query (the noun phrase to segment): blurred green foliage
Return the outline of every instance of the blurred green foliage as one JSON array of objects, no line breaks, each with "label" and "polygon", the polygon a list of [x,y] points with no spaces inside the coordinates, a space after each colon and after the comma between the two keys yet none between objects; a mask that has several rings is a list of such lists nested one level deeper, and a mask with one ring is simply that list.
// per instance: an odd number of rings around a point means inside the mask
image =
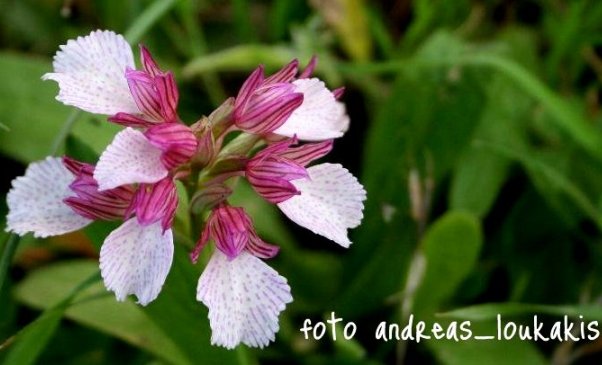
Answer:
[{"label": "blurred green foliage", "polygon": [[[494,333],[497,313],[518,323],[529,323],[537,313],[549,324],[568,314],[574,320],[602,320],[602,116],[600,112],[602,72],[602,2],[594,0],[365,1],[359,0],[231,0],[0,0],[0,154],[5,171],[1,180],[4,192],[29,162],[40,159],[56,149],[92,163],[118,129],[97,116],[74,112],[54,100],[56,86],[39,78],[51,69],[51,58],[61,43],[97,28],[111,29],[148,46],[163,66],[175,72],[181,91],[180,115],[190,124],[236,92],[247,74],[261,62],[271,72],[295,57],[306,63],[313,54],[319,57],[318,75],[333,88],[347,86],[344,98],[352,121],[350,132],[337,142],[329,161],[342,162],[359,176],[368,193],[363,224],[352,232],[353,245],[347,250],[285,222],[279,213],[242,184],[233,200],[247,207],[262,237],[283,247],[271,264],[290,281],[295,300],[282,315],[276,342],[266,349],[229,351],[211,346],[206,308],[194,300],[194,288],[202,267],[188,262],[190,224],[184,211],[177,215],[176,258],[161,296],[147,307],[115,302],[98,281],[77,290],[97,270],[96,257],[104,236],[113,226],[97,222],[82,233],[44,240],[22,238],[0,294],[0,360],[10,364],[104,364],[108,363],[237,364],[386,364],[390,363],[495,364],[585,364],[601,362],[600,339],[592,343],[503,341],[376,341],[374,331],[380,322],[405,324],[411,314],[427,323],[472,320],[475,333]],[[359,326],[353,341],[305,340],[299,330],[305,318],[320,321],[332,312]],[[9,235],[0,235],[4,258],[10,249]]]}]

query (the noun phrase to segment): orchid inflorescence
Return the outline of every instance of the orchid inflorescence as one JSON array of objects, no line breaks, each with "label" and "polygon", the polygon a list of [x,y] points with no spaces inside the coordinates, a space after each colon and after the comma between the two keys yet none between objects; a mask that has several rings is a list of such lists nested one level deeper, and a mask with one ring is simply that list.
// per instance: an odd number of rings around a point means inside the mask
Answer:
[{"label": "orchid inflorescence", "polygon": [[244,177],[261,197],[277,206],[292,221],[345,247],[351,244],[346,231],[360,224],[366,193],[355,177],[339,164],[325,163],[307,166],[331,151],[334,138],[342,137],[350,121],[340,101],[344,89],[330,91],[319,79],[310,77],[317,62],[314,57],[301,73],[296,59],[270,77],[265,77],[263,67],[258,67],[245,81],[236,97],[228,99],[212,113],[189,126],[183,123],[177,113],[179,94],[172,72],[162,71],[144,46],[140,46],[141,69],[136,69],[132,49],[122,36],[110,31],[99,30],[67,42],[54,56],[54,72],[44,75],[42,79],[57,81],[59,88],[57,100],[88,112],[109,115],[108,121],[124,126],[94,165],[67,157],[50,157],[30,165],[23,176],[15,179],[8,195],[7,230],[22,235],[32,231],[35,237],[54,236],[81,229],[95,220],[123,220],[122,224],[107,236],[100,250],[100,270],[105,286],[121,301],[133,293],[141,305],[146,305],[158,296],[170,269],[174,252],[172,225],[179,199],[176,182],[180,181],[188,190],[193,217],[203,224],[198,241],[191,253],[191,260],[196,263],[202,250],[212,241],[216,247],[198,282],[196,298],[208,307],[213,344],[231,349],[241,343],[254,347],[263,347],[273,341],[278,328],[278,315],[292,299],[288,281],[264,262],[278,253],[278,247],[262,240],[254,229],[252,220],[243,207],[232,207],[228,201],[235,180]]}]

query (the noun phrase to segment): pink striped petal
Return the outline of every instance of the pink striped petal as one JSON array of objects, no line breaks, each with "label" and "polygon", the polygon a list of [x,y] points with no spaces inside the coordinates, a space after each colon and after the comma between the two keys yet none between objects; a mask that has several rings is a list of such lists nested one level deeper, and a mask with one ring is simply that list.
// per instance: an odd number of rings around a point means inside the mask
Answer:
[{"label": "pink striped petal", "polygon": [[59,83],[59,93],[56,99],[67,105],[71,105],[92,113],[111,115],[121,112],[137,114],[139,110],[130,93],[125,76],[125,69],[134,67],[134,60],[130,46],[122,36],[110,31],[103,31],[97,30],[84,37],[79,37],[75,40],[69,40],[66,45],[61,46],[59,51],[54,56],[54,72],[45,74],[41,79],[46,80],[53,80]]},{"label": "pink striped petal", "polygon": [[106,149],[100,157],[94,173],[94,177],[98,184],[101,191],[132,183],[153,183],[162,179],[167,176],[168,172],[161,161],[162,151],[150,143],[142,132],[133,129],[128,127],[117,134],[112,142]]},{"label": "pink striped petal", "polygon": [[158,65],[146,47],[141,44],[139,46],[140,52],[140,56],[141,62],[145,71],[152,76],[156,76],[162,72],[158,66]]},{"label": "pink striped petal", "polygon": [[62,201],[73,194],[69,186],[76,177],[63,164],[61,158],[48,157],[44,160],[30,164],[24,175],[13,180],[12,187],[7,196],[7,202],[9,211],[7,217],[7,231],[11,231],[21,235],[31,232],[37,237],[44,237],[62,234],[80,229],[89,224],[90,220],[79,215]]},{"label": "pink striped petal", "polygon": [[149,121],[140,117],[139,115],[135,115],[126,113],[118,113],[108,118],[108,121],[117,124],[127,127],[143,128],[147,128],[157,124],[157,122]]},{"label": "pink striped petal", "polygon": [[324,156],[329,153],[332,149],[333,144],[333,140],[327,140],[322,142],[312,143],[307,143],[297,147],[292,147],[281,153],[280,154],[281,157],[292,160],[297,164],[301,166],[305,166],[311,162]]},{"label": "pink striped petal", "polygon": [[298,71],[299,63],[297,59],[293,59],[292,61],[277,72],[264,80],[264,85],[268,84],[285,82],[286,83],[292,82]]},{"label": "pink striped petal", "polygon": [[155,76],[155,87],[156,85],[160,101],[163,120],[167,122],[177,122],[178,118],[177,113],[177,107],[179,99],[179,92],[172,72],[167,72],[167,73]]},{"label": "pink striped petal", "polygon": [[332,93],[325,86],[323,82],[316,78],[309,79],[300,79],[293,82],[295,86],[295,92],[302,93],[304,97],[302,104],[297,108],[293,112],[287,120],[279,127],[273,131],[273,133],[290,137],[296,135],[299,140],[313,141],[317,141],[341,137],[347,131],[349,124],[349,118],[346,112],[344,104],[337,101]]},{"label": "pink striped petal", "polygon": [[235,100],[234,107],[234,117],[237,119],[241,118],[252,95],[261,84],[264,79],[263,71],[264,73],[264,68],[261,64],[244,82]]},{"label": "pink striped petal", "polygon": [[100,253],[100,269],[106,288],[115,293],[117,300],[122,301],[130,294],[134,294],[141,305],[146,305],[157,297],[164,283],[172,263],[174,249],[172,231],[168,230],[164,232],[159,222],[148,226],[143,226],[138,223],[135,217],[124,223],[110,234],[105,240]]},{"label": "pink striped petal", "polygon": [[129,88],[136,104],[143,115],[150,117],[153,120],[162,120],[160,98],[155,86],[154,78],[144,71],[140,71],[128,68],[125,73]]},{"label": "pink striped petal", "polygon": [[166,168],[171,169],[189,161],[196,152],[198,145],[197,139],[191,129],[186,125],[179,123],[161,123],[150,128],[144,133],[149,142],[158,148],[163,151],[162,158],[163,163]]},{"label": "pink striped petal", "polygon": [[275,340],[275,334],[279,329],[278,317],[280,312],[284,310],[287,303],[292,302],[292,298],[287,280],[258,258],[245,251],[232,260],[218,250],[216,250],[200,278],[197,287],[197,299],[205,304],[209,309],[209,320],[212,331],[211,344],[231,349],[242,343],[250,347],[258,347],[262,348]]},{"label": "pink striped petal", "polygon": [[306,67],[303,71],[299,76],[298,79],[301,79],[310,78],[314,71],[317,65],[317,56],[313,55],[315,56],[312,56]]},{"label": "pink striped petal", "polygon": [[349,246],[351,242],[347,236],[347,229],[357,227],[363,218],[363,202],[366,198],[366,192],[356,178],[340,165],[326,163],[306,168],[310,178],[291,181],[301,193],[277,205],[287,217],[296,223],[345,247]]},{"label": "pink striped petal", "polygon": [[275,257],[278,253],[280,248],[278,246],[270,244],[264,241],[258,236],[256,232],[252,231],[249,235],[249,240],[247,243],[246,249],[253,255],[257,257],[265,259]]},{"label": "pink striped petal", "polygon": [[138,189],[131,206],[137,217],[138,221],[141,225],[148,225],[160,220],[164,230],[170,229],[173,221],[178,202],[178,197],[176,187],[171,177],[167,177],[156,183],[152,184],[141,184]]},{"label": "pink striped petal", "polygon": [[238,113],[239,109],[235,110],[236,115],[235,124],[241,129],[248,132],[256,134],[263,134],[272,132],[286,122],[292,114],[303,102],[303,94],[292,91],[295,89],[291,84],[280,83],[271,85],[267,87],[259,89],[256,93],[252,95],[245,108],[243,113]]}]

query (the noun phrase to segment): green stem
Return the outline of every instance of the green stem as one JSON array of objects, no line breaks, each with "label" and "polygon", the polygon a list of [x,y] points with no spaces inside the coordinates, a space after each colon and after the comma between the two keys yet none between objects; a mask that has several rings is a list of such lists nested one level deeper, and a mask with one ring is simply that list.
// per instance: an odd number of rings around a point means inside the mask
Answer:
[{"label": "green stem", "polygon": [[128,42],[132,44],[139,42],[144,35],[157,21],[175,5],[178,0],[159,0],[154,2],[141,13],[125,33],[124,36]]},{"label": "green stem", "polygon": [[65,142],[71,131],[71,130],[81,114],[81,110],[77,109],[73,109],[68,117],[63,124],[60,130],[54,140],[51,146],[50,155],[56,155],[59,151],[61,147]]},{"label": "green stem", "polygon": [[20,237],[15,234],[10,234],[3,245],[2,254],[0,258],[0,289],[1,291],[5,283],[8,275],[8,269],[11,263],[17,247]]},{"label": "green stem", "polygon": [[[180,17],[189,37],[189,47],[192,58],[199,58],[207,54],[208,48],[202,27],[198,21],[193,17],[198,13],[190,0],[189,0],[181,3],[181,6],[179,7]],[[225,98],[226,100],[226,94],[223,86],[218,76],[215,72],[209,71],[201,74],[200,76],[206,88],[209,98],[214,106],[220,105]]]},{"label": "green stem", "polygon": [[237,355],[238,363],[240,365],[251,365],[251,361],[249,359],[248,354],[245,348],[241,345],[239,345],[235,350]]}]

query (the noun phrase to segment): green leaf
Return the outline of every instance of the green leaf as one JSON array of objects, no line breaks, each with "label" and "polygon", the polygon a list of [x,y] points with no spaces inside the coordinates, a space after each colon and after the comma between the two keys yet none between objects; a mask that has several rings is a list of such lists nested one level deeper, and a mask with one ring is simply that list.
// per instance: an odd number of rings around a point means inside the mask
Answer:
[{"label": "green leaf", "polygon": [[[506,180],[512,160],[506,157],[479,147],[472,143],[463,154],[454,173],[449,194],[450,207],[454,209],[467,210],[480,217],[485,216],[497,198],[500,190]],[[488,99],[481,119],[473,137],[473,141],[489,141],[502,144],[510,149],[517,151],[525,150],[526,146],[525,126],[532,104],[514,84],[504,76],[498,75],[492,79],[487,91]]]},{"label": "green leaf", "polygon": [[264,64],[267,69],[277,70],[292,60],[295,56],[293,49],[283,46],[277,46],[257,45],[251,44],[237,46],[217,52],[199,57],[194,59],[183,68],[182,73],[183,77],[188,78],[210,71],[247,71],[256,67],[260,64]]},{"label": "green leaf", "polygon": [[451,211],[440,218],[429,227],[421,244],[426,265],[419,285],[414,295],[413,312],[419,319],[424,314],[429,314],[439,308],[442,303],[453,295],[456,289],[472,270],[477,261],[482,244],[482,234],[479,221],[471,214]]},{"label": "green leaf", "polygon": [[140,41],[143,35],[176,4],[178,0],[155,0],[136,18],[128,30],[125,32],[124,36],[130,44],[134,44]]},{"label": "green leaf", "polygon": [[[404,281],[411,253],[417,242],[417,223],[410,215],[410,203],[407,189],[410,171],[417,171],[437,188],[442,184],[468,144],[480,119],[484,104],[483,86],[489,79],[488,75],[461,68],[441,67],[400,73],[391,96],[378,111],[378,115],[368,132],[363,167],[362,181],[368,193],[363,223],[353,234],[355,243],[345,260],[343,277],[355,277],[344,290],[340,302],[348,315],[361,313],[376,308],[397,292]],[[449,53],[461,52],[464,46],[461,42],[447,43],[439,47],[425,46],[421,53],[437,58]],[[365,289],[366,285],[372,288],[368,293]]]},{"label": "green leaf", "polygon": [[[9,129],[8,133],[0,129],[0,152],[22,162],[28,162],[41,159],[48,155],[54,142],[54,137],[72,110],[55,100],[57,93],[56,83],[39,79],[43,74],[52,70],[51,62],[8,53],[0,53],[0,77],[3,81],[3,86],[0,90],[0,99],[12,101],[8,103],[0,103],[0,113]],[[89,145],[96,153],[100,154],[111,140],[120,127],[104,121],[97,120],[94,116],[82,114],[72,130],[72,134]]]},{"label": "green leaf", "polygon": [[534,314],[546,314],[556,316],[567,316],[577,318],[580,316],[587,320],[602,320],[602,308],[596,304],[560,305],[530,304],[528,303],[490,303],[482,304],[456,309],[446,312],[437,314],[438,317],[476,321],[485,321],[495,319],[498,314],[504,317],[512,317],[531,316]]},{"label": "green leaf", "polygon": [[[75,297],[74,304],[66,309],[65,317],[81,324],[116,337],[141,348],[165,360],[175,364],[190,364],[194,361],[189,361],[168,335],[145,316],[140,307],[131,301],[117,302],[113,295],[107,292],[101,282],[92,286]],[[18,300],[34,308],[45,309],[68,295],[79,282],[82,277],[86,277],[98,271],[98,262],[78,260],[49,265],[33,272],[17,285],[15,294]],[[53,318],[44,320],[51,324]]]},{"label": "green leaf", "polygon": [[9,339],[5,344],[0,347],[8,346],[9,352],[4,361],[5,364],[25,365],[34,364],[37,359],[40,355],[55,332],[62,318],[66,305],[62,305],[46,311],[33,322],[28,325],[13,338]]},{"label": "green leaf", "polygon": [[[563,200],[559,199],[563,197],[566,198],[585,215],[589,217],[601,230],[602,228],[602,219],[596,207],[589,198],[561,169],[555,167],[542,156],[532,152],[520,151],[514,151],[502,145],[490,143],[480,142],[481,147],[486,148],[502,155],[520,162],[528,172],[532,181],[537,188],[548,201],[561,215],[568,212]],[[572,217],[564,217],[569,220]],[[558,162],[557,157],[554,162]]]},{"label": "green leaf", "polygon": [[[477,340],[473,339],[465,341],[457,341],[444,339],[440,340],[427,340],[426,344],[433,351],[437,358],[439,363],[447,365],[476,365],[487,364],[498,365],[519,364],[544,365],[549,363],[532,342],[516,339],[504,341],[490,340]],[[487,322],[485,323],[471,323],[471,330],[474,335],[495,335],[497,330],[495,322]],[[438,321],[445,329],[448,324],[444,321]]]},{"label": "green leaf", "polygon": [[174,342],[192,365],[201,361],[210,364],[237,364],[236,352],[212,345],[210,340],[211,332],[209,326],[208,313],[206,307],[195,299],[196,294],[195,289],[200,273],[200,265],[195,266],[191,264],[187,251],[180,245],[176,245],[173,264],[166,282],[159,297],[142,310],[146,315],[146,321],[151,321],[161,333],[169,334],[170,339]]},{"label": "green leaf", "polygon": [[5,361],[9,364],[33,364],[38,357],[42,352],[55,332],[65,311],[71,304],[73,299],[82,291],[99,280],[100,276],[96,270],[82,282],[81,281],[71,290],[56,304],[47,309],[43,314],[34,321],[23,328],[15,337],[8,340],[6,345],[10,346],[8,355]]}]

